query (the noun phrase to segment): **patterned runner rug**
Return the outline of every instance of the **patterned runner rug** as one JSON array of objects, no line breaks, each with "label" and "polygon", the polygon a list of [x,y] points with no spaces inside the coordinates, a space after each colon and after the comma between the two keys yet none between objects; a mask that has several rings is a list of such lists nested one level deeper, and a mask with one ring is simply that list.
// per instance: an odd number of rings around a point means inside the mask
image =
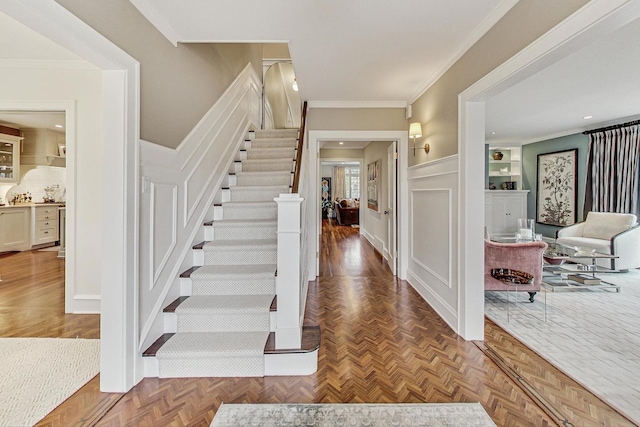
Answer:
[{"label": "patterned runner rug", "polygon": [[323,427],[346,426],[352,427],[361,426],[400,426],[404,427],[423,426],[457,426],[461,427],[484,426],[496,426],[492,420],[479,403],[426,404],[221,404],[210,427],[253,426],[310,426]]},{"label": "patterned runner rug", "polygon": [[0,403],[0,426],[32,426],[75,392],[99,372],[99,351],[100,341],[95,339],[24,338],[0,338]]}]

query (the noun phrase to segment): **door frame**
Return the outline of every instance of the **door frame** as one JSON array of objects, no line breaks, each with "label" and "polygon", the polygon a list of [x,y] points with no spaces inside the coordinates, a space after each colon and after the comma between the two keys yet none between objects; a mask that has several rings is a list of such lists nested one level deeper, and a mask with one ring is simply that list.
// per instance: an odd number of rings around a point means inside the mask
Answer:
[{"label": "door frame", "polygon": [[[25,112],[65,112],[66,180],[65,186],[66,190],[65,204],[66,208],[66,216],[68,224],[75,224],[77,215],[76,202],[76,190],[75,185],[77,181],[76,172],[76,106],[74,100],[0,100],[0,110],[7,110]],[[76,230],[74,226],[65,227],[65,290],[64,294],[65,308],[65,313],[94,312],[95,308],[91,303],[79,303],[74,301],[76,281]]]},{"label": "door frame", "polygon": [[397,141],[398,147],[398,170],[397,189],[399,202],[398,211],[398,264],[397,275],[402,281],[406,279],[408,260],[408,199],[407,176],[408,142],[408,130],[400,131],[360,131],[338,130],[309,130],[308,135],[309,142],[307,146],[310,183],[309,194],[305,195],[309,200],[308,205],[316,217],[311,228],[309,236],[309,267],[309,280],[315,280],[319,273],[319,262],[321,225],[320,196],[318,191],[321,177],[319,150],[319,142],[324,141]]},{"label": "door frame", "polygon": [[582,8],[465,90],[458,97],[458,109],[459,197],[459,264],[458,333],[466,340],[484,340],[484,289],[480,285],[483,281],[484,258],[476,255],[483,252],[484,209],[479,210],[477,206],[484,206],[484,163],[476,160],[484,157],[485,127],[485,101],[554,63],[571,53],[591,43],[599,37],[618,28],[640,16],[640,3],[632,0],[592,0]]},{"label": "door frame", "polygon": [[138,243],[139,181],[138,177],[139,129],[139,63],[125,52],[63,7],[54,0],[44,0],[36,2],[18,2],[11,0],[0,0],[0,11],[25,25],[96,66],[102,70],[102,118],[103,160],[105,167],[105,178],[101,189],[103,202],[101,235],[102,247],[100,279],[101,285],[101,311],[100,388],[101,392],[126,392],[143,378],[143,366],[139,346],[139,334],[137,302],[138,298]]},{"label": "door frame", "polygon": [[397,171],[398,156],[397,145],[397,141],[393,141],[387,151],[387,208],[391,209],[387,217],[387,247],[389,255],[387,262],[394,276],[397,272],[397,190],[398,186]]}]

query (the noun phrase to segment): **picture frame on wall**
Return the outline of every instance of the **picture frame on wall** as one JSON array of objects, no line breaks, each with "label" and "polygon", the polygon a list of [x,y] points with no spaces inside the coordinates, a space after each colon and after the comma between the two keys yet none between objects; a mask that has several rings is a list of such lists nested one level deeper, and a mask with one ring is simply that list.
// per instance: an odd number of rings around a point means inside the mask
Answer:
[{"label": "picture frame on wall", "polygon": [[367,207],[372,210],[376,212],[380,211],[379,203],[380,185],[380,159],[367,165]]},{"label": "picture frame on wall", "polygon": [[573,149],[537,155],[537,188],[536,221],[541,224],[551,225],[563,227],[577,223],[577,155],[578,149]]},{"label": "picture frame on wall", "polygon": [[332,201],[331,203],[332,198],[331,194],[332,190],[331,181],[332,177],[321,177],[321,199],[322,215],[324,219],[328,217],[332,207]]}]

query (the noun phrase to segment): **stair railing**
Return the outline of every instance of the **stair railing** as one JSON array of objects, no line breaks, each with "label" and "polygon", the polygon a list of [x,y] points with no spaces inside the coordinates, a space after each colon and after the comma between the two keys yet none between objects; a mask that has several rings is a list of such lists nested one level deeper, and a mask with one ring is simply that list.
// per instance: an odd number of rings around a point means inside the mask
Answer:
[{"label": "stair railing", "polygon": [[292,193],[298,193],[300,177],[301,165],[305,134],[307,109],[307,101],[304,101],[303,106],[302,113],[301,124],[296,155],[294,178],[292,189]]},{"label": "stair railing", "polygon": [[306,196],[310,179],[300,171],[308,169],[308,156],[303,156],[307,106],[306,100],[303,105],[301,127],[299,132],[294,174],[294,179],[291,193],[281,195],[275,199],[278,205],[277,254],[277,275],[276,279],[277,309],[275,337],[275,349],[301,349],[302,329],[308,284],[308,241],[309,219]]}]

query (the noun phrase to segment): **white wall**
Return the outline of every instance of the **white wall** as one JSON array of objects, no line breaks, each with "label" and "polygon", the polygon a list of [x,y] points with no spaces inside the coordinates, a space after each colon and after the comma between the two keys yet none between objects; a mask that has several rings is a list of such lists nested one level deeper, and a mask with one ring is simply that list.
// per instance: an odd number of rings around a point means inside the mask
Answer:
[{"label": "white wall", "polygon": [[[385,247],[388,237],[387,216],[383,213],[388,204],[387,173],[387,151],[392,142],[373,142],[364,147],[364,165],[361,174],[361,208],[363,211],[363,224],[361,224],[361,232],[374,246],[381,254],[385,254]],[[367,207],[367,165],[380,159],[379,192],[379,213]]]},{"label": "white wall", "polygon": [[459,333],[458,320],[461,315],[458,300],[459,283],[458,276],[458,155],[410,167],[408,171],[409,213],[409,252],[407,280],[454,330]]},{"label": "white wall", "polygon": [[74,101],[76,113],[75,143],[67,148],[75,150],[75,198],[67,195],[68,205],[68,221],[73,221],[75,229],[76,242],[68,242],[67,253],[67,265],[73,264],[74,271],[72,275],[67,274],[69,280],[75,277],[74,298],[70,312],[99,312],[100,303],[101,251],[102,194],[101,190],[103,181],[101,104],[102,76],[101,71],[87,64],[87,68],[77,69],[37,68],[34,64],[26,64],[22,67],[14,61],[10,67],[3,67],[0,62],[0,81],[6,82],[0,95],[0,102],[5,106],[16,100],[23,101]]}]

